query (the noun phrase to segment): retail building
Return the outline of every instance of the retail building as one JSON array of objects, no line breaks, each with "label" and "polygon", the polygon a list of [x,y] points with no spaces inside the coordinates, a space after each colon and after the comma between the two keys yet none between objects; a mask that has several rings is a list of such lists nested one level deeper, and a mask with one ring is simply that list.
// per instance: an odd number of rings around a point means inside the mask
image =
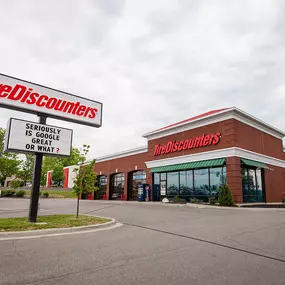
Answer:
[{"label": "retail building", "polygon": [[[98,185],[100,190],[91,197],[95,199],[115,199],[138,200],[138,189],[141,184],[148,184],[150,188],[150,200],[158,201],[165,197],[174,197],[179,196],[187,200],[196,199],[207,201],[209,197],[218,195],[219,186],[226,182],[232,193],[236,203],[273,202],[281,202],[285,191],[285,157],[282,140],[285,133],[237,108],[234,107],[211,111],[142,135],[147,141],[147,146],[101,157],[96,159],[95,170],[98,175]],[[64,187],[71,187],[72,183],[70,176],[71,171],[67,167],[65,171],[66,178]],[[51,178],[49,173],[48,184],[49,186]]]}]

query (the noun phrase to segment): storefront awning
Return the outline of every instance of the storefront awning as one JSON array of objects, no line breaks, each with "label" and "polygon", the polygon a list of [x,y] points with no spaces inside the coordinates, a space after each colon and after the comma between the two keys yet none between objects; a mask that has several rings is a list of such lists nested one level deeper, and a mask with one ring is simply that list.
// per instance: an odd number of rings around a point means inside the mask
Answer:
[{"label": "storefront awning", "polygon": [[149,171],[153,173],[162,172],[175,171],[191,169],[202,168],[210,167],[223,166],[225,162],[225,158],[219,158],[221,159],[206,160],[202,161],[192,162],[180,164],[171,165],[158,167],[154,167]]},{"label": "storefront awning", "polygon": [[243,158],[241,158],[241,162],[248,166],[250,166],[260,168],[269,169],[269,167],[263,163],[261,162],[251,160]]}]

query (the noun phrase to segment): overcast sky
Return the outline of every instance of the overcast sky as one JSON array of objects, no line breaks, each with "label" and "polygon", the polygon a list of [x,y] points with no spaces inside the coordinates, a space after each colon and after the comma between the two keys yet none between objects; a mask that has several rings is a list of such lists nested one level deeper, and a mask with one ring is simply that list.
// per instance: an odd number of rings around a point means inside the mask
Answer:
[{"label": "overcast sky", "polygon": [[[182,120],[212,109],[235,106],[285,131],[285,71],[285,0],[202,0],[113,0],[73,1],[69,0],[25,1],[0,0],[1,7],[0,26],[0,73],[6,74],[103,102],[103,126],[99,129],[48,119],[48,123],[74,129],[74,146],[78,147],[84,143],[91,144],[90,158],[145,145],[146,141],[142,138],[142,134],[177,121]],[[36,120],[32,115],[0,109],[0,127],[5,127],[10,116]]]}]

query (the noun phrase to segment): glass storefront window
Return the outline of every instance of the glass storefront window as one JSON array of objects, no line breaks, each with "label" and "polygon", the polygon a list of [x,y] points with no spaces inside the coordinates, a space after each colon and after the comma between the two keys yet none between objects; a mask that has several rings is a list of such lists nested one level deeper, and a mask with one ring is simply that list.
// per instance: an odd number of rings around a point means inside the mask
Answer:
[{"label": "glass storefront window", "polygon": [[160,188],[160,194],[161,196],[165,196],[166,194],[166,181],[164,180],[165,181],[161,181]]},{"label": "glass storefront window", "polygon": [[159,175],[161,175],[160,179],[162,180],[166,180],[166,173],[162,173]]},{"label": "glass storefront window", "polygon": [[198,169],[194,170],[194,196],[198,199],[206,201],[207,200],[210,193],[209,184],[209,170],[208,168],[206,169]]},{"label": "glass storefront window", "polygon": [[179,172],[168,172],[167,175],[167,195],[172,196],[180,195],[179,194]]},{"label": "glass storefront window", "polygon": [[179,192],[181,196],[185,195],[189,195],[192,196],[193,194],[193,170],[190,170],[186,171],[180,171],[180,190]]},{"label": "glass storefront window", "polygon": [[256,183],[257,191],[257,198],[258,202],[263,202],[264,200],[264,195],[262,179],[262,170],[260,169],[256,169],[256,177],[257,185]]},{"label": "glass storefront window", "polygon": [[199,200],[208,201],[209,197],[218,196],[220,186],[226,183],[226,165],[220,167],[206,168],[190,170],[185,170],[177,172],[157,173],[153,173],[153,181],[154,193],[160,192],[160,197],[155,193],[154,199],[161,199],[165,197],[172,198],[176,196],[180,196],[188,201],[195,198]]},{"label": "glass storefront window", "polygon": [[218,167],[216,168],[210,168],[209,173],[210,171],[210,195],[213,196],[218,196],[219,192],[219,188],[224,182],[223,172],[223,168],[222,167]]},{"label": "glass storefront window", "polygon": [[160,183],[160,174],[158,173],[154,173],[154,183],[155,185],[159,185]]},{"label": "glass storefront window", "polygon": [[242,167],[241,171],[242,181],[243,198],[243,202],[246,203],[264,202],[264,192],[262,178],[262,170],[260,169],[251,169],[246,167]]}]

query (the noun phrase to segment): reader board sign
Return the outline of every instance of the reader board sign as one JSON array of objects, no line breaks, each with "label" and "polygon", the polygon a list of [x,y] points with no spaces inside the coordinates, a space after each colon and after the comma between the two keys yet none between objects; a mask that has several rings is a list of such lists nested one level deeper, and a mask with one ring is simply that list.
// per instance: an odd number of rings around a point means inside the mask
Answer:
[{"label": "reader board sign", "polygon": [[70,156],[72,147],[72,139],[73,131],[69,129],[58,128],[58,127],[48,125],[44,125],[28,121],[12,118],[8,121],[6,134],[5,138],[4,151],[8,152],[25,153],[31,153],[35,154],[40,153],[49,156],[61,156],[63,157]]},{"label": "reader board sign", "polygon": [[94,101],[64,92],[12,77],[0,73],[0,107],[6,108],[38,115],[42,115],[53,118],[96,127],[100,127],[102,124],[102,103]]}]

